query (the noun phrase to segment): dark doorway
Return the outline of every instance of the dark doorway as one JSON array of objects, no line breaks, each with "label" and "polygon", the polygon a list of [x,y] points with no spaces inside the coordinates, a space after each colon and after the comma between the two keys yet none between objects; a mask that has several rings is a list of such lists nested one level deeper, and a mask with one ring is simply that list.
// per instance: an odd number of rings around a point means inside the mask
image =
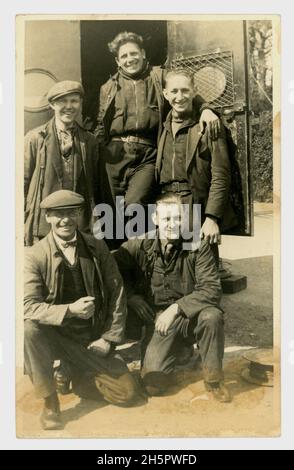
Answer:
[{"label": "dark doorway", "polygon": [[83,109],[83,119],[89,118],[89,128],[95,123],[97,114],[99,93],[100,86],[116,71],[116,64],[114,58],[110,53],[107,45],[119,32],[126,31],[134,32],[143,36],[147,58],[152,65],[161,65],[166,61],[167,53],[167,21],[145,20],[99,20],[97,21],[81,21],[81,62],[82,80],[86,94]]}]

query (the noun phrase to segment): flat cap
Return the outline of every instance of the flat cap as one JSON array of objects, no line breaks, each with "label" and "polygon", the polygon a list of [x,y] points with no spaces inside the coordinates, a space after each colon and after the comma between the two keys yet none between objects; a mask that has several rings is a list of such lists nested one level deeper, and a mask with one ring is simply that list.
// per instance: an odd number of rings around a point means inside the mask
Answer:
[{"label": "flat cap", "polygon": [[81,207],[85,201],[82,195],[69,190],[59,190],[52,193],[42,200],[40,206],[41,209],[55,209],[76,208]]},{"label": "flat cap", "polygon": [[72,93],[78,93],[83,97],[84,95],[84,91],[83,87],[81,83],[76,81],[72,81],[66,80],[67,81],[62,81],[55,84],[54,84],[48,92],[47,97],[48,101],[51,102],[59,98]]}]

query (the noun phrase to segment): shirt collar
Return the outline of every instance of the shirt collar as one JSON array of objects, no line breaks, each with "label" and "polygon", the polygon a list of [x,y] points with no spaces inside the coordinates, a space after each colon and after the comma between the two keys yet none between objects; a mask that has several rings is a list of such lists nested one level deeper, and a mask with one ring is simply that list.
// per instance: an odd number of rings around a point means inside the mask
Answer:
[{"label": "shirt collar", "polygon": [[75,232],[74,236],[69,240],[64,240],[59,237],[56,233],[52,231],[53,237],[56,244],[59,249],[64,250],[63,244],[70,241],[76,241],[77,239],[77,232]]},{"label": "shirt collar", "polygon": [[58,118],[55,117],[55,123],[56,129],[58,133],[63,132],[73,132],[76,128],[76,124],[74,121],[71,127],[67,129],[64,129],[62,125],[58,119]]},{"label": "shirt collar", "polygon": [[[179,127],[179,129],[185,128],[186,127],[190,127],[194,125],[198,122],[196,114],[196,112],[193,108],[191,115],[187,117],[188,118],[184,120]],[[172,111],[170,111],[167,116],[164,126],[169,132],[171,132],[172,118]]]},{"label": "shirt collar", "polygon": [[[161,246],[162,248],[161,242],[158,235],[158,230],[157,232],[154,245],[154,250],[158,255],[162,253],[162,251]],[[182,245],[182,240],[181,238],[176,240],[166,242],[165,244],[170,243],[172,243],[177,251],[181,251]]]},{"label": "shirt collar", "polygon": [[143,62],[142,69],[134,75],[135,74],[130,74],[124,70],[120,67],[118,68],[118,72],[120,76],[128,80],[137,80],[146,78],[150,73],[151,68],[148,61],[145,59]]}]

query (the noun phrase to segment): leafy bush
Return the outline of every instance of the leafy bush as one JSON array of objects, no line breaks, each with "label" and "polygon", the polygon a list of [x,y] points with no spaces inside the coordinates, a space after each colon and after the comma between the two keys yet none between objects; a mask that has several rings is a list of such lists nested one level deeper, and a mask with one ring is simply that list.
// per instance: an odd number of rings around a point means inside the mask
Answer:
[{"label": "leafy bush", "polygon": [[260,114],[259,124],[252,126],[252,145],[251,149],[253,166],[252,171],[254,195],[254,200],[262,202],[272,202],[273,182],[273,158],[272,147],[273,143],[272,132],[272,112],[266,111]]},{"label": "leafy bush", "polygon": [[273,141],[272,130],[272,62],[271,58],[272,48],[272,22],[268,20],[262,21],[249,21],[248,34],[249,39],[250,89],[250,98],[251,110],[254,114],[253,123],[251,128],[252,136],[251,147],[253,167],[252,169],[254,196],[254,200],[262,202],[272,202],[273,180],[273,163],[272,159],[273,155],[272,150]]}]

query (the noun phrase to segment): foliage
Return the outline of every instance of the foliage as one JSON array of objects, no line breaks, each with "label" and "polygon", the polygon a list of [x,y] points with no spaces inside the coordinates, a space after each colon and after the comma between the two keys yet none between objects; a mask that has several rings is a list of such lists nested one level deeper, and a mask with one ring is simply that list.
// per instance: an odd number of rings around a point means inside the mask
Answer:
[{"label": "foliage", "polygon": [[252,126],[252,157],[253,165],[252,172],[253,180],[254,200],[262,202],[272,202],[273,182],[273,168],[272,147],[273,143],[272,134],[272,115],[271,111],[265,111],[259,116],[260,121],[259,124]]},{"label": "foliage", "polygon": [[265,202],[272,201],[273,181],[272,148],[273,141],[272,134],[272,22],[264,19],[263,21],[249,21],[248,35],[249,43],[249,61],[250,67],[249,71],[250,83],[250,107],[253,114],[252,120],[253,124],[251,128],[252,136],[252,150],[254,199],[258,201]]}]

